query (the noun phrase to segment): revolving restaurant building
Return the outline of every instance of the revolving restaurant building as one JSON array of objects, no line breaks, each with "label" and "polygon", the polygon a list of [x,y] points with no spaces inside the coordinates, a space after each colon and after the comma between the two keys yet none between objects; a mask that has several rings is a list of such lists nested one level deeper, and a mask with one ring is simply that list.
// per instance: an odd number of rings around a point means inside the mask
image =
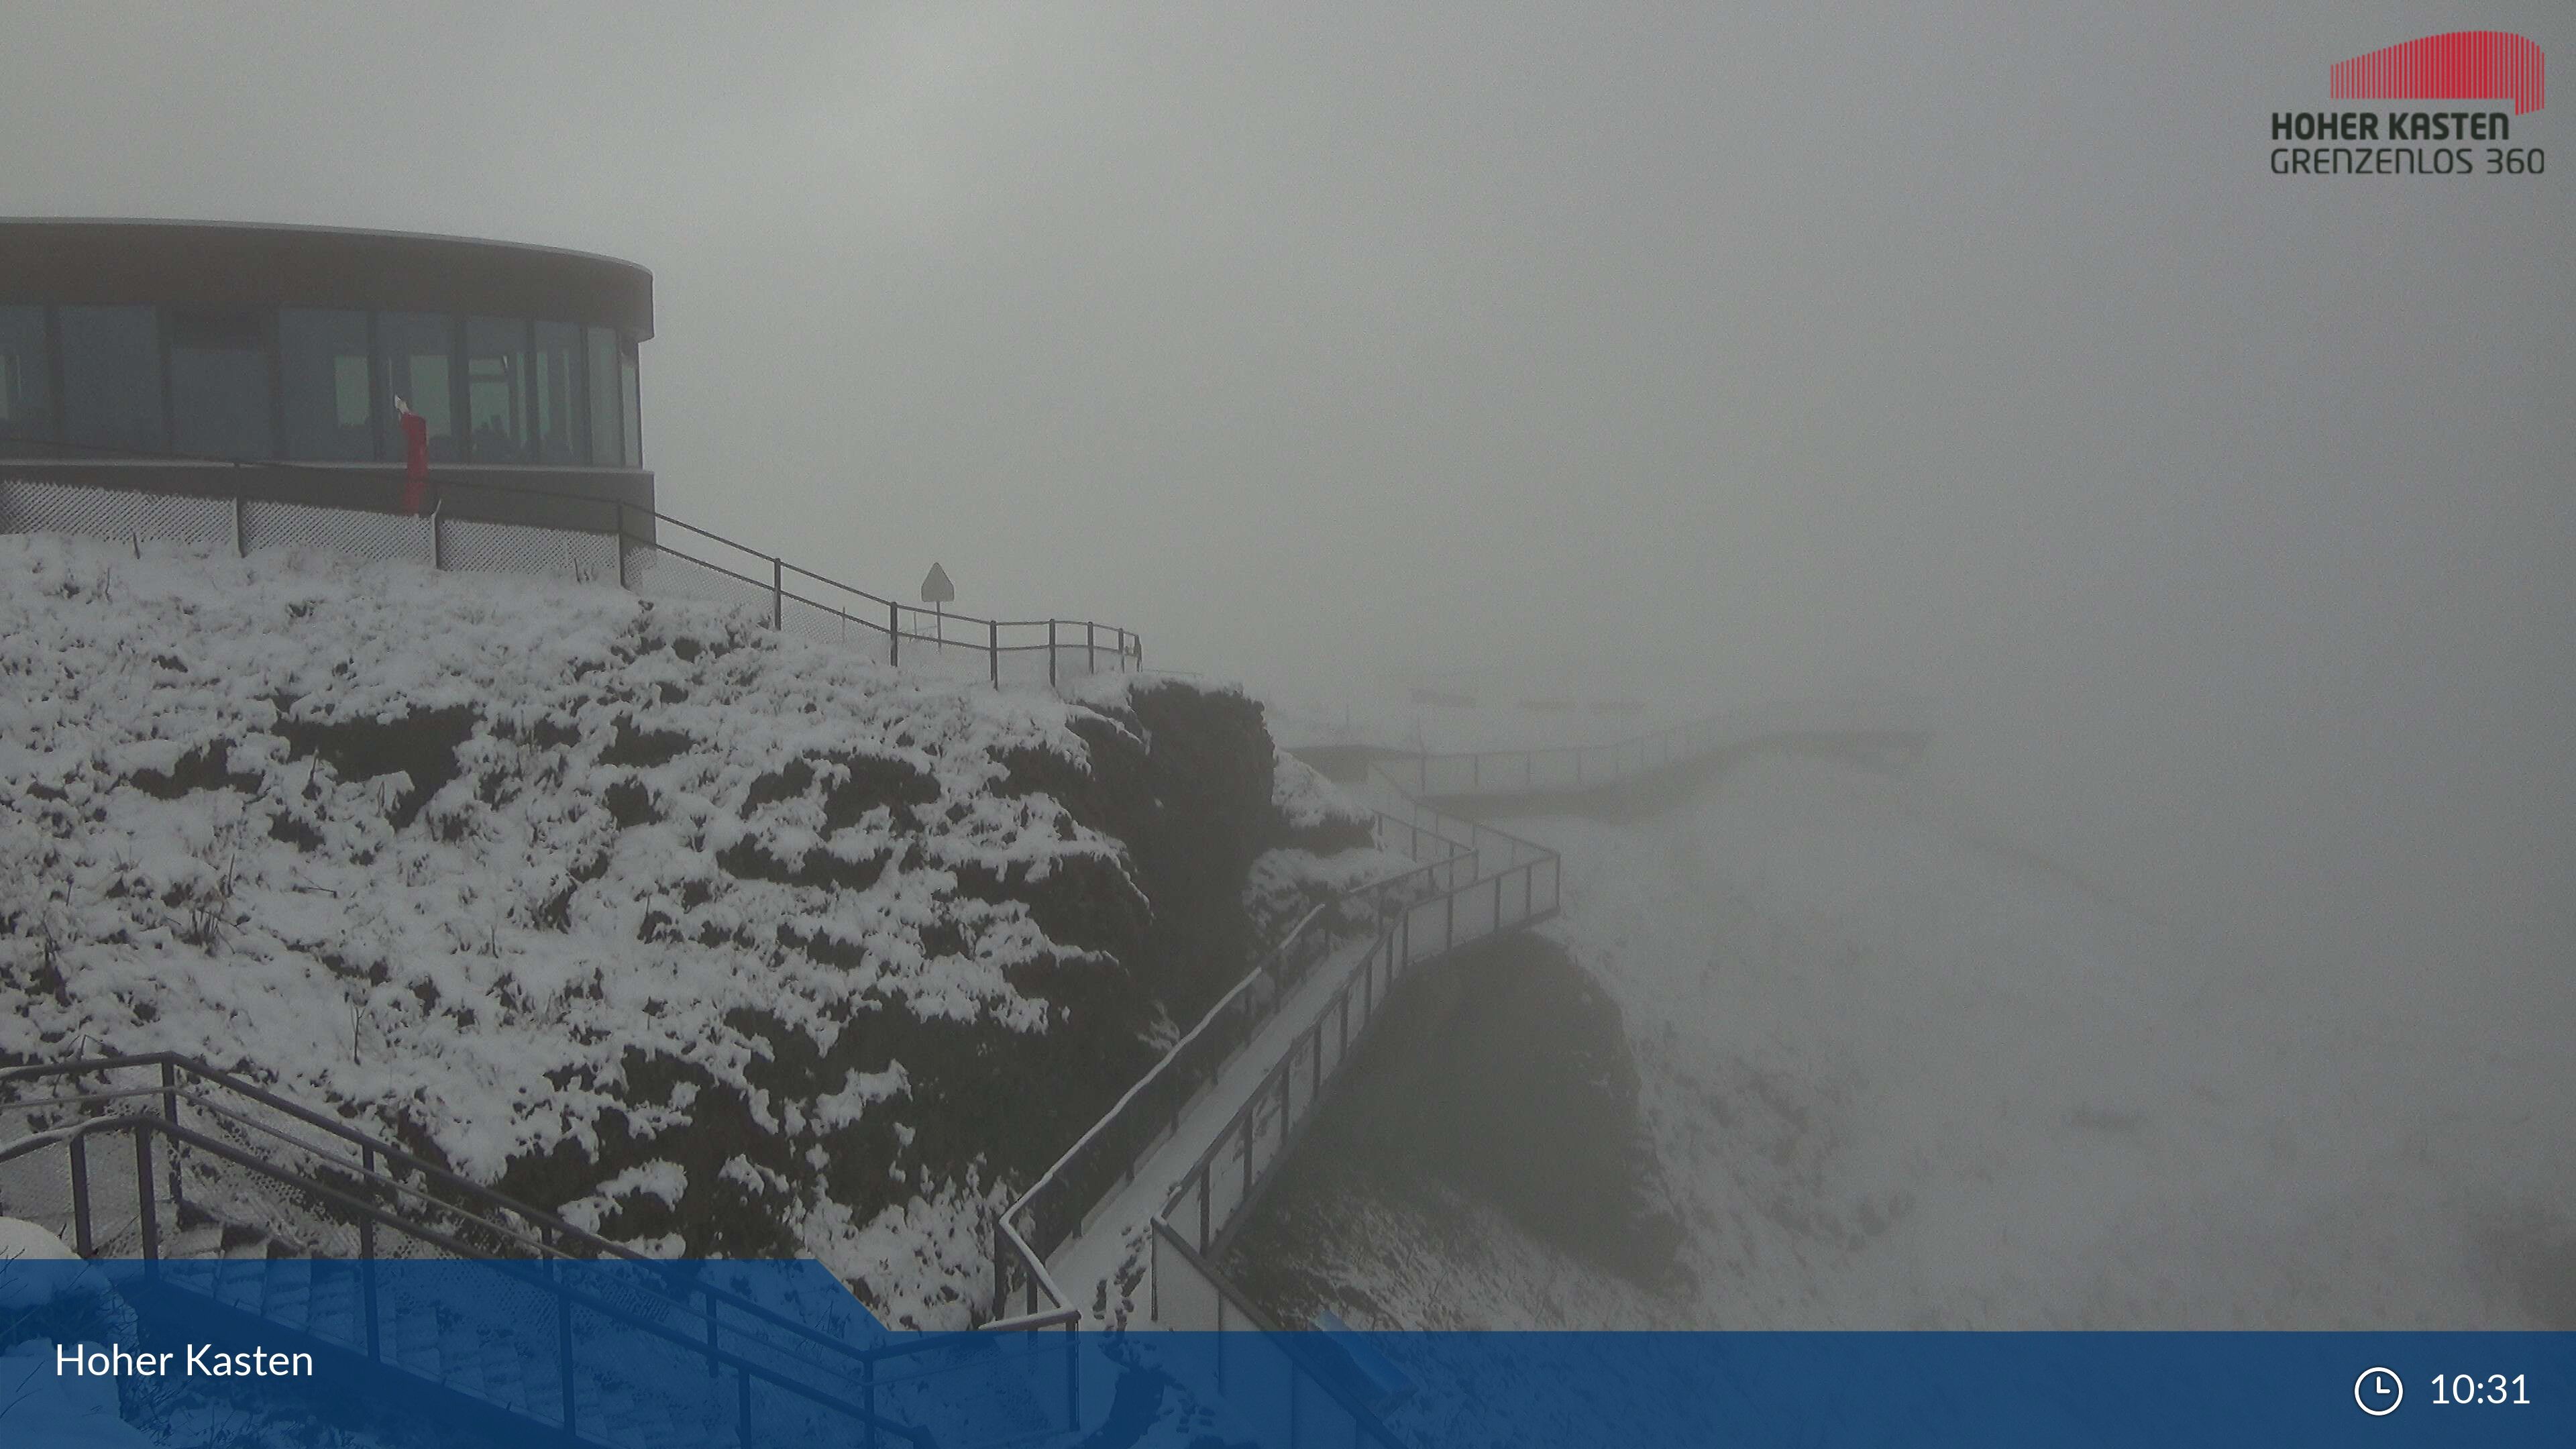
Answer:
[{"label": "revolving restaurant building", "polygon": [[82,486],[233,495],[391,510],[401,497],[406,443],[392,404],[399,396],[426,419],[432,477],[481,487],[455,490],[479,515],[540,521],[551,510],[531,493],[563,494],[652,507],[653,477],[644,469],[638,346],[653,334],[651,274],[629,262],[550,248],[425,235],[293,226],[127,220],[0,220],[0,469]]}]

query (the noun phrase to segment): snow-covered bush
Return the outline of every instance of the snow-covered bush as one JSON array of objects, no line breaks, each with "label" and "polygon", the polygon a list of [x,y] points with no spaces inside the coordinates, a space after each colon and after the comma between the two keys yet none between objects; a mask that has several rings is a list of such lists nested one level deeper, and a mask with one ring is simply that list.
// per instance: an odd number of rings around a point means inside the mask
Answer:
[{"label": "snow-covered bush", "polygon": [[296,556],[0,537],[0,1032],[0,1062],[172,1048],[245,1070],[421,1146],[470,1174],[659,1251],[816,1255],[884,1311],[955,1324],[988,1274],[983,1219],[1151,1061],[1154,1026],[1244,965],[1243,881],[1254,855],[1290,836],[1258,707],[1233,692],[1097,681],[1067,700],[903,674],[712,604],[651,603],[612,589]]}]

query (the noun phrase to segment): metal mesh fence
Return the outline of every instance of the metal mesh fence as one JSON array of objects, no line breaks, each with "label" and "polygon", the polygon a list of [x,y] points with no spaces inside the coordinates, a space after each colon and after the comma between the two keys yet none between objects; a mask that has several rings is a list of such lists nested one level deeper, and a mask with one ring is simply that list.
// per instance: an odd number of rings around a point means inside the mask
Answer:
[{"label": "metal mesh fence", "polygon": [[198,542],[232,539],[234,505],[230,499],[81,487],[16,479],[0,479],[0,532],[23,533],[49,532],[118,539],[133,537]]},{"label": "metal mesh fence", "polygon": [[440,565],[449,570],[502,572],[553,577],[577,583],[616,583],[618,576],[618,540],[610,536],[516,524],[440,518]]},{"label": "metal mesh fence", "polygon": [[75,1240],[74,1203],[68,1145],[56,1142],[27,1152],[0,1163],[0,1215],[37,1223],[68,1244]]},{"label": "metal mesh fence", "polygon": [[824,601],[808,599],[791,591],[784,599],[781,622],[786,632],[861,657],[886,661],[891,640],[883,616],[872,618],[859,610]]},{"label": "metal mesh fence", "polygon": [[672,549],[633,544],[629,549],[626,567],[629,587],[638,595],[652,599],[709,602],[752,611],[765,620],[771,615],[773,599],[769,586]]},{"label": "metal mesh fence", "polygon": [[274,548],[337,553],[370,562],[406,559],[430,566],[436,556],[429,518],[316,507],[262,500],[245,500],[241,505],[241,545],[245,553]]}]

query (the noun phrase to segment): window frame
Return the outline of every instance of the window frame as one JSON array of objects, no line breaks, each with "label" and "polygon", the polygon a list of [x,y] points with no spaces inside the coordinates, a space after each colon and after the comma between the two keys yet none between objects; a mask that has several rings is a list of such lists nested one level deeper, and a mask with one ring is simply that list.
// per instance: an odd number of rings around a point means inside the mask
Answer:
[{"label": "window frame", "polygon": [[[166,449],[182,459],[218,459],[225,462],[280,461],[284,456],[281,346],[277,306],[214,307],[165,304],[157,308],[162,358]],[[190,449],[180,437],[177,387],[177,356],[183,350],[257,352],[268,393],[266,416],[263,422],[267,437],[266,450],[242,457]],[[257,330],[260,342],[256,349],[181,349],[177,341],[177,318],[184,312],[248,314]]]},{"label": "window frame", "polygon": [[[163,306],[149,303],[47,303],[49,318],[48,338],[57,409],[56,442],[74,456],[118,455],[169,458],[174,454],[169,371],[169,340]],[[101,443],[75,438],[71,415],[75,400],[68,386],[70,372],[64,312],[69,311],[141,314],[150,321],[151,334],[141,373],[152,378],[158,389],[157,405],[130,415],[139,421],[148,411],[159,433],[147,448],[118,443]]]},{"label": "window frame", "polygon": [[[376,308],[297,304],[280,304],[270,309],[274,359],[277,375],[279,461],[308,466],[350,466],[388,461],[384,415],[390,410],[379,401],[389,395],[380,353]],[[352,458],[310,456],[299,449],[288,424],[289,419],[284,320],[288,312],[357,318],[360,356],[366,370],[367,415],[363,456]],[[328,412],[337,417],[337,395],[328,399]]]},{"label": "window frame", "polygon": [[[459,362],[466,373],[464,456],[466,463],[488,466],[535,467],[533,395],[529,374],[532,369],[534,321],[531,317],[468,313],[460,315],[459,334],[464,344]],[[509,412],[518,425],[517,457],[489,460],[480,457],[475,444],[479,431],[474,422],[472,364],[479,354],[474,345],[477,322],[515,326],[516,338],[508,354],[506,373],[510,393]]]},{"label": "window frame", "polygon": [[[48,415],[42,437],[20,434],[7,440],[17,455],[136,455],[178,462],[216,458],[213,453],[186,453],[180,445],[174,370],[175,314],[193,310],[248,312],[258,320],[267,389],[267,451],[258,457],[216,460],[333,467],[399,464],[404,452],[393,408],[387,318],[437,320],[446,353],[449,458],[433,458],[433,465],[643,472],[639,331],[614,324],[528,314],[516,316],[349,305],[305,298],[236,308],[165,302],[66,302],[19,299],[5,305],[32,309],[41,318],[42,376]],[[369,404],[367,455],[353,458],[303,457],[291,438],[283,315],[291,310],[362,318]],[[141,375],[158,389],[157,408],[135,413],[129,422],[156,421],[158,436],[151,447],[75,442],[65,313],[72,310],[142,314],[152,327]],[[470,325],[476,319],[513,325],[518,359],[512,401],[523,429],[518,458],[486,460],[475,457],[472,428]],[[566,416],[571,462],[546,462],[536,412],[537,331],[541,325],[571,328]],[[605,377],[598,366],[603,349],[611,369]],[[600,457],[603,444],[615,449],[611,460]],[[602,418],[602,402],[614,412]]]},{"label": "window frame", "polygon": [[7,449],[6,457],[50,456],[60,451],[64,424],[61,400],[61,368],[53,303],[30,301],[0,302],[0,307],[21,308],[35,314],[35,377],[44,388],[46,424],[40,434],[24,432],[13,427],[0,440],[0,449]]}]

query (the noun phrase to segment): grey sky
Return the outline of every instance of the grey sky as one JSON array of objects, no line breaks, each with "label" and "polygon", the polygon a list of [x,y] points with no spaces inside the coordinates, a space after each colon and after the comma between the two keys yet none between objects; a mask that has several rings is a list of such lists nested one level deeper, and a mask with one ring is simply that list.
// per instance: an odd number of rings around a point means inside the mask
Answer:
[{"label": "grey sky", "polygon": [[2576,58],[2576,13],[2545,1],[2451,6],[2318,0],[2273,6],[1917,7],[1900,16],[1808,6],[345,6],[13,6],[0,63],[7,211],[285,220],[504,236],[632,257],[657,273],[660,334],[645,352],[647,446],[668,509],[881,589],[945,560],[967,610],[1085,612],[1141,627],[1161,664],[1305,684],[1337,671],[1598,654],[1783,692],[1864,677],[1937,691],[1951,716],[1943,757],[1995,811],[2247,950],[2396,982],[2439,974],[2528,989],[2576,960],[2576,421],[2576,301],[2567,267],[2576,155],[2567,102],[2517,121],[2516,142],[2565,152],[2548,177],[2281,178],[2267,172],[2269,112],[2325,108],[2328,63],[2444,28],[2509,28]]}]

